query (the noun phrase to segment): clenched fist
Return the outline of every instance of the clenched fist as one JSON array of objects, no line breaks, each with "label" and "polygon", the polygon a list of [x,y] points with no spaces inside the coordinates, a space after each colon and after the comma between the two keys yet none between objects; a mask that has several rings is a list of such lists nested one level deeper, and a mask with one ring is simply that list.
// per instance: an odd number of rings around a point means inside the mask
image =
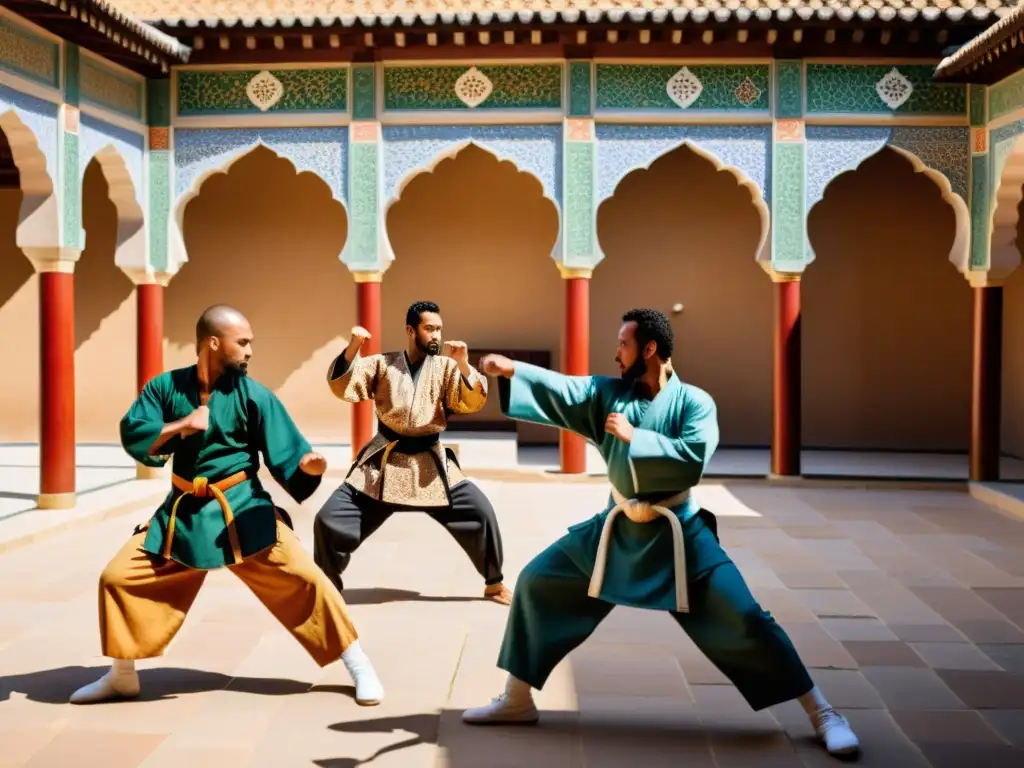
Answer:
[{"label": "clenched fist", "polygon": [[443,355],[449,357],[461,363],[468,363],[468,347],[466,343],[461,341],[446,341],[444,344]]},{"label": "clenched fist", "polygon": [[350,336],[350,344],[356,345],[357,347],[362,345],[367,339],[371,338],[370,332],[361,326],[355,326],[351,329]]},{"label": "clenched fist", "polygon": [[327,465],[326,458],[319,453],[311,452],[304,455],[300,460],[299,465],[299,469],[306,474],[314,476],[320,476],[326,471]]},{"label": "clenched fist", "polygon": [[634,432],[634,428],[624,414],[620,413],[612,413],[607,418],[605,424],[605,431],[617,438],[627,443],[630,443]]},{"label": "clenched fist", "polygon": [[205,432],[209,426],[209,409],[207,405],[203,405],[198,407],[185,419],[182,431],[183,436],[189,436],[196,433]]},{"label": "clenched fist", "polygon": [[496,354],[488,354],[481,358],[480,363],[480,368],[485,375],[496,376],[501,376],[509,378],[514,374],[514,362],[510,359],[504,356]]}]

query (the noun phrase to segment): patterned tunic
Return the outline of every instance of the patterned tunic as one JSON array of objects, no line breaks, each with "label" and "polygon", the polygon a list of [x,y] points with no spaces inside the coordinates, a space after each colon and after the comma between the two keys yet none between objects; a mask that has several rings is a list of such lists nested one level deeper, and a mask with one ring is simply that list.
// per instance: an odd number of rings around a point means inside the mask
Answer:
[{"label": "patterned tunic", "polygon": [[346,482],[357,490],[387,503],[418,508],[450,505],[449,490],[466,479],[453,454],[443,448],[438,435],[447,428],[447,416],[452,413],[467,414],[482,410],[487,400],[487,380],[472,367],[469,379],[463,377],[454,358],[437,355],[427,356],[416,370],[412,372],[405,352],[391,352],[367,357],[356,356],[349,364],[341,354],[328,369],[328,382],[334,395],[351,404],[373,399],[379,424],[378,431],[354,461]]}]

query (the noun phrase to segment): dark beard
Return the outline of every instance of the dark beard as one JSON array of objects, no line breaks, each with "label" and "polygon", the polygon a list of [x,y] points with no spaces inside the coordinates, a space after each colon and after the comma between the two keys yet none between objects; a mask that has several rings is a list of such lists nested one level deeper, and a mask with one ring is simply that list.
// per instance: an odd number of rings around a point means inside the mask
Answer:
[{"label": "dark beard", "polygon": [[642,377],[646,372],[646,366],[642,357],[638,356],[632,365],[622,373],[622,379],[627,382],[634,383]]},{"label": "dark beard", "polygon": [[429,356],[439,355],[440,350],[440,343],[435,342],[422,343],[417,337],[416,342],[417,349],[423,354]]},{"label": "dark beard", "polygon": [[248,373],[248,362],[241,362],[239,363],[226,363],[226,369],[239,377],[245,377]]}]

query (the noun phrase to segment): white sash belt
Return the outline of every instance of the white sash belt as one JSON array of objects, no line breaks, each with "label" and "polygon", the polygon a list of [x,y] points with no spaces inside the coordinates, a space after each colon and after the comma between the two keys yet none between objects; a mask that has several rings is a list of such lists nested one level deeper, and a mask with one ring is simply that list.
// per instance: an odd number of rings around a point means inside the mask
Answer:
[{"label": "white sash belt", "polygon": [[588,592],[591,597],[598,598],[602,588],[607,562],[609,545],[615,519],[619,513],[624,512],[629,519],[638,523],[647,523],[655,520],[662,515],[669,520],[673,537],[673,554],[676,591],[676,612],[688,613],[688,592],[684,542],[682,526],[677,516],[669,507],[677,506],[688,498],[691,493],[687,490],[654,503],[640,501],[626,498],[612,486],[612,495],[616,505],[608,514],[603,528]]}]

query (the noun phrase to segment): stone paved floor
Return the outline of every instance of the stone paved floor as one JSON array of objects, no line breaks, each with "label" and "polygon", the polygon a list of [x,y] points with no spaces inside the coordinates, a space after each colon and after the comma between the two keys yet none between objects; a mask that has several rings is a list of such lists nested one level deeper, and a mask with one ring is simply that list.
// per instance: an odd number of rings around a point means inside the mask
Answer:
[{"label": "stone paved floor", "polygon": [[[147,512],[142,510],[0,554],[0,766],[207,767],[248,766],[531,768],[578,766],[797,767],[835,764],[811,740],[806,720],[795,704],[754,714],[665,614],[619,608],[557,671],[538,699],[543,721],[537,728],[486,729],[463,726],[458,712],[499,692],[504,675],[493,666],[507,609],[475,599],[481,587],[472,569],[443,531],[422,515],[396,516],[359,551],[351,568],[349,599],[358,626],[388,689],[381,707],[358,708],[340,665],[319,670],[230,573],[212,573],[185,627],[164,659],[142,665],[142,701],[77,708],[64,703],[71,690],[102,673],[96,633],[96,578],[105,561]],[[827,696],[848,714],[865,745],[861,765],[884,768],[1024,766],[1024,527],[959,492],[771,488],[750,482],[700,487],[698,497],[720,516],[724,542],[763,604],[785,625]],[[570,523],[589,515],[606,495],[600,483],[480,482],[491,495],[504,528],[508,578]],[[310,519],[329,487],[295,513],[298,531],[310,543]]]}]

